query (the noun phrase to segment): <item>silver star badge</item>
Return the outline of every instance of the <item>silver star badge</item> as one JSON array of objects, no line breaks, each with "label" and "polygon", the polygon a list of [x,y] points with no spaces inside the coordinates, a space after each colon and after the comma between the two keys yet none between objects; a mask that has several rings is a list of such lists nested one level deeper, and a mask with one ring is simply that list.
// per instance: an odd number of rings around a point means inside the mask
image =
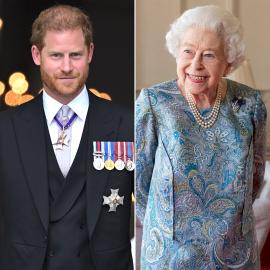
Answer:
[{"label": "silver star badge", "polygon": [[111,208],[109,208],[109,212],[114,211],[115,213],[117,206],[122,205],[123,205],[124,196],[120,197],[118,194],[119,189],[111,189],[111,195],[107,197],[108,196],[103,196],[103,205],[107,205]]}]

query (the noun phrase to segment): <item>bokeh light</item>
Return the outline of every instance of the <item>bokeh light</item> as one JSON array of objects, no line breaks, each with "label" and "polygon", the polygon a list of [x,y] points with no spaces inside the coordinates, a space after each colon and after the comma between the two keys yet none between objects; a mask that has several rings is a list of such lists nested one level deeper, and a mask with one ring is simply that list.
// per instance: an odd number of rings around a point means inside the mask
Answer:
[{"label": "bokeh light", "polygon": [[1,80],[0,83],[0,96],[3,95],[3,94],[5,90],[5,85]]},{"label": "bokeh light", "polygon": [[16,94],[20,94],[21,95],[25,93],[28,89],[29,85],[27,81],[25,80],[19,79],[15,81],[12,85],[12,91],[16,93]]},{"label": "bokeh light", "polygon": [[93,88],[88,89],[95,95],[99,97],[104,99],[109,100],[111,101],[112,99],[110,95],[104,92],[100,92],[97,90]]},{"label": "bokeh light", "polygon": [[14,93],[22,95],[23,94],[28,90],[29,84],[26,79],[24,74],[20,72],[14,72],[9,78],[9,84],[11,88],[12,91],[14,91]]},{"label": "bokeh light", "polygon": [[3,25],[3,21],[0,17],[0,31],[2,29]]},{"label": "bokeh light", "polygon": [[20,105],[33,99],[35,97],[29,94],[24,95],[16,94],[13,90],[9,90],[5,95],[5,102],[8,106],[12,106],[12,107]]},{"label": "bokeh light", "polygon": [[25,75],[23,73],[19,72],[16,72],[12,74],[9,78],[9,85],[12,87],[14,83],[18,80],[23,80],[24,82],[25,78]]},{"label": "bokeh light", "polygon": [[20,102],[21,95],[15,93],[11,90],[9,90],[5,95],[5,103],[9,106],[15,106],[19,105],[19,100]]},{"label": "bokeh light", "polygon": [[33,99],[35,97],[29,94],[25,94],[27,95],[22,95],[19,102],[19,105],[29,101]]}]

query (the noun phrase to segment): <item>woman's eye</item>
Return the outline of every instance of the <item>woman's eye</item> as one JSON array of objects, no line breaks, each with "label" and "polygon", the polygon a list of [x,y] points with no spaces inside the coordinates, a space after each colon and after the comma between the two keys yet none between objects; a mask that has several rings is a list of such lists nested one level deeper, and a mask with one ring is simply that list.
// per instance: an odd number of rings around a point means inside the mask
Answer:
[{"label": "woman's eye", "polygon": [[192,52],[191,50],[187,49],[186,50],[185,48],[184,53],[189,54],[193,53]]},{"label": "woman's eye", "polygon": [[204,57],[209,58],[215,58],[215,55],[212,53],[206,53],[202,56]]}]

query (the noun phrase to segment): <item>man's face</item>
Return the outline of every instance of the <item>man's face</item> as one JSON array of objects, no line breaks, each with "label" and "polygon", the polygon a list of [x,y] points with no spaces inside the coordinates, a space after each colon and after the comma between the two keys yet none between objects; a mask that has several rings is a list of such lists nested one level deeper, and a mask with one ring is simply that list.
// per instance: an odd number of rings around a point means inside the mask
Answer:
[{"label": "man's face", "polygon": [[34,45],[32,47],[32,56],[35,64],[40,65],[41,77],[45,91],[51,96],[63,104],[67,104],[81,92],[87,78],[89,69],[89,64],[91,61],[93,53],[93,43],[88,48],[85,44],[84,37],[81,29],[74,29],[76,30],[54,31],[47,31],[47,32],[44,38],[44,46],[41,51]]}]

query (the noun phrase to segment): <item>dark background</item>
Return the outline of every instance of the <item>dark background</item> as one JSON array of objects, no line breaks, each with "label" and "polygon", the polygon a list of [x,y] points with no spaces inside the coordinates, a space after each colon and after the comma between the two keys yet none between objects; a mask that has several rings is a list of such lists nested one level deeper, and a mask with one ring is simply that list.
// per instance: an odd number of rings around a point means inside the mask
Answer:
[{"label": "dark background", "polygon": [[[55,4],[69,4],[80,8],[89,15],[94,27],[94,42],[95,46],[94,55],[90,67],[90,71],[87,83],[87,88],[94,88],[102,92],[106,92],[112,97],[113,101],[133,109],[134,95],[134,0],[87,0],[73,1],[9,0],[0,0],[0,16],[4,23],[0,35],[0,81],[4,82],[6,86],[5,92],[9,90],[8,81],[9,76],[14,72],[19,71],[24,73],[29,84],[29,88],[27,93],[36,96],[38,91],[42,88],[39,71],[39,67],[32,62],[30,38],[31,34],[31,26],[34,20],[42,10]],[[7,108],[3,101],[4,95],[0,96],[0,111]]]}]

